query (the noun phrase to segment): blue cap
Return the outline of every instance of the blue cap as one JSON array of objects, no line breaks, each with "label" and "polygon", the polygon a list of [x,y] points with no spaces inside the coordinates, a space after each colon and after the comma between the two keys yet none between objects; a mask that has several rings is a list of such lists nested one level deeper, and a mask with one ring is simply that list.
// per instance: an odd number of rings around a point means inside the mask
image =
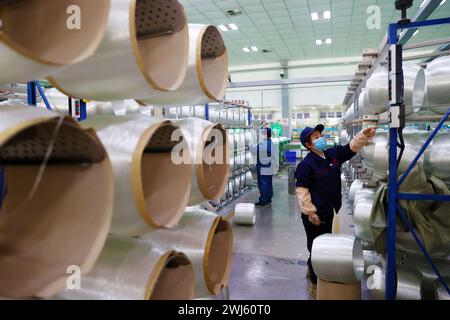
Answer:
[{"label": "blue cap", "polygon": [[323,125],[319,124],[314,128],[308,127],[304,129],[301,133],[300,139],[302,144],[302,145],[306,147],[306,143],[309,138],[314,131],[317,131],[321,133],[323,132],[325,128]]}]

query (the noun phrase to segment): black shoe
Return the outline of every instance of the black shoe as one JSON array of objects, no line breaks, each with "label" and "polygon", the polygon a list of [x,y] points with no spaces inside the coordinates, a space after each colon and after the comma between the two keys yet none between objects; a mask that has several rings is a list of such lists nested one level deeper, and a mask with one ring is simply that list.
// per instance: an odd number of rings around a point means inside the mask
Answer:
[{"label": "black shoe", "polygon": [[260,202],[258,202],[254,204],[256,205],[254,206],[261,206],[262,207],[267,205],[268,204],[264,204]]}]

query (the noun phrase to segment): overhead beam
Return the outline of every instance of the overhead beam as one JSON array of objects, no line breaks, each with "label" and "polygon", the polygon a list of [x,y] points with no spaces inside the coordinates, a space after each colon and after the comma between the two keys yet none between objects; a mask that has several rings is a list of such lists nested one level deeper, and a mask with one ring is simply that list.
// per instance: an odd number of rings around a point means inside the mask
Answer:
[{"label": "overhead beam", "polygon": [[259,81],[237,82],[230,82],[228,88],[245,88],[254,87],[277,86],[289,85],[310,84],[324,83],[339,82],[351,82],[355,76],[352,75],[345,75],[341,76],[337,76],[315,77],[308,77],[295,79],[265,80]]}]

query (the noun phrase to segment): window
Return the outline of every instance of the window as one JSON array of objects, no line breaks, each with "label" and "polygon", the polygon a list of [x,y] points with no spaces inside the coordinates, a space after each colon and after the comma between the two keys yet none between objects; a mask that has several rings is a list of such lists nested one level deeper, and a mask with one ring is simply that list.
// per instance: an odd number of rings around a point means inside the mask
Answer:
[{"label": "window", "polygon": [[310,113],[304,113],[304,119],[310,119]]},{"label": "window", "polygon": [[328,114],[328,118],[335,118],[335,113],[333,112],[329,112]]},{"label": "window", "polygon": [[326,119],[327,115],[325,112],[321,112],[320,115],[320,119]]},{"label": "window", "polygon": [[297,113],[297,119],[303,119],[303,114],[301,113]]},{"label": "window", "polygon": [[338,119],[342,118],[342,112],[337,112],[336,114],[336,118],[340,118]]}]

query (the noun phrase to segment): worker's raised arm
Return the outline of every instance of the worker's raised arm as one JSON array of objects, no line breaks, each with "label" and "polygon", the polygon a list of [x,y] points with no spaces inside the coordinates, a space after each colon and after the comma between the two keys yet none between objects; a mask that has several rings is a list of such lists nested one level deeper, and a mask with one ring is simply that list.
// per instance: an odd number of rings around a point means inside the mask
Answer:
[{"label": "worker's raised arm", "polygon": [[358,133],[355,137],[350,143],[350,149],[355,153],[361,152],[362,148],[363,148],[369,144],[375,135],[376,133],[377,128],[368,128]]}]

